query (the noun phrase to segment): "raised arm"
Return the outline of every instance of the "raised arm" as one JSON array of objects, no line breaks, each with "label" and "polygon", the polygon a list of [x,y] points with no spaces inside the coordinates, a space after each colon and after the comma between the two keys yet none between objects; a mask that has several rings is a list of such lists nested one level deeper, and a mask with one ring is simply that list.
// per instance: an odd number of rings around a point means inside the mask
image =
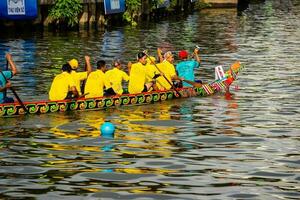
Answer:
[{"label": "raised arm", "polygon": [[195,48],[194,51],[195,58],[198,63],[200,64],[201,59],[200,61],[199,51],[199,48]]},{"label": "raised arm", "polygon": [[89,56],[85,56],[85,58],[86,70],[88,74],[92,72],[92,68],[90,62],[90,57]]},{"label": "raised arm", "polygon": [[6,59],[12,71],[13,75],[17,74],[18,71],[17,70],[15,63],[13,62],[11,54],[7,53],[6,55]]},{"label": "raised arm", "polygon": [[159,60],[159,62],[163,62],[164,58],[163,60],[162,51],[160,48],[157,48],[157,52]]},{"label": "raised arm", "polygon": [[130,74],[132,63],[130,60],[127,65],[128,71],[128,75],[130,75]]}]

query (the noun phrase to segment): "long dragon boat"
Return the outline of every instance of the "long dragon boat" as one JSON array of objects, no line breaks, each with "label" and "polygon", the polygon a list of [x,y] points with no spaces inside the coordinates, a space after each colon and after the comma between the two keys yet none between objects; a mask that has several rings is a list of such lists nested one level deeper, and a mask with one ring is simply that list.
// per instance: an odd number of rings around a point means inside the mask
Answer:
[{"label": "long dragon boat", "polygon": [[134,105],[146,104],[173,99],[180,98],[197,97],[195,96],[203,97],[212,95],[224,90],[228,89],[234,80],[236,80],[238,72],[244,67],[239,62],[235,62],[225,74],[227,75],[222,79],[217,80],[207,84],[204,84],[200,87],[187,87],[172,89],[164,91],[158,91],[146,92],[135,94],[125,94],[106,97],[92,98],[86,98],[72,99],[57,101],[49,101],[49,100],[33,102],[24,102],[22,106],[19,102],[12,103],[0,104],[0,116],[15,116],[29,114],[39,114],[59,112],[73,111],[78,110],[94,110],[117,106]]}]

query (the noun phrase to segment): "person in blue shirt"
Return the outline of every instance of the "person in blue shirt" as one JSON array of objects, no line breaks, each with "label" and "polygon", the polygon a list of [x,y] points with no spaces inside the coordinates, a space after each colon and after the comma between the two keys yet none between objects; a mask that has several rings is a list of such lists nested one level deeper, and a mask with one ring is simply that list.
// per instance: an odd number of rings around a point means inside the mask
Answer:
[{"label": "person in blue shirt", "polygon": [[[178,76],[183,78],[184,80],[183,85],[184,87],[201,86],[201,84],[197,84],[195,81],[194,69],[199,67],[200,65],[199,49],[197,48],[195,48],[194,53],[194,59],[189,60],[188,57],[188,52],[185,50],[181,50],[178,55],[181,60],[176,66],[176,69]],[[193,85],[192,85],[188,83],[193,83]]]},{"label": "person in blue shirt", "polygon": [[17,73],[17,69],[15,63],[13,62],[11,54],[7,53],[6,55],[6,59],[9,65],[11,70],[7,70],[3,71],[0,70],[0,103],[13,103],[14,101],[15,100],[11,97],[7,97],[6,94],[7,89],[11,87],[11,84],[10,79]]}]

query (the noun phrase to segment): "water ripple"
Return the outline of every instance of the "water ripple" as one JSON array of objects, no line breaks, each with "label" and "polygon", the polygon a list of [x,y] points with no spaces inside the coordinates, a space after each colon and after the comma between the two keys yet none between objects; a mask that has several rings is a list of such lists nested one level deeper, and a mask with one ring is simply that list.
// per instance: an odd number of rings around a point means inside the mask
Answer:
[{"label": "water ripple", "polygon": [[[98,59],[105,59],[109,65],[116,56],[126,61],[135,61],[135,54],[142,49],[148,49],[151,54],[155,54],[157,46],[165,51],[172,50],[176,55],[181,48],[192,51],[195,45],[199,45],[202,64],[196,71],[196,76],[206,82],[214,80],[214,66],[222,64],[226,70],[232,62],[239,60],[246,66],[230,91],[234,94],[229,98],[221,94],[210,97],[183,99],[133,107],[121,107],[98,111],[61,113],[0,119],[0,199],[84,199],[241,199],[298,199],[300,178],[299,173],[300,158],[299,149],[300,108],[299,101],[299,26],[295,26],[299,21],[300,5],[294,2],[293,12],[285,12],[287,4],[281,5],[276,1],[267,1],[253,4],[238,17],[235,9],[209,9],[183,17],[171,18],[156,24],[146,24],[136,27],[117,27],[105,30],[56,33],[52,32],[35,32],[29,35],[24,34],[22,39],[7,35],[0,38],[0,63],[4,66],[4,52],[10,51],[13,55],[21,74],[13,78],[13,83],[23,100],[35,100],[46,99],[50,84],[55,74],[59,73],[61,65],[71,58],[78,58],[82,71],[84,55],[91,55],[93,67]],[[113,122],[117,128],[114,138],[102,138],[98,129],[105,120]]]}]

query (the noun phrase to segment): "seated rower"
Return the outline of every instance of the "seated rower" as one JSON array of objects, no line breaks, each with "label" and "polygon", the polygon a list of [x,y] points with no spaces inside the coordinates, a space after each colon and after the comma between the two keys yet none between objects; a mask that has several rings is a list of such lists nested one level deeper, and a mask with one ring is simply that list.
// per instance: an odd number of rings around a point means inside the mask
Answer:
[{"label": "seated rower", "polygon": [[86,68],[84,72],[77,72],[78,66],[78,61],[75,59],[73,59],[68,62],[71,67],[71,76],[73,77],[76,88],[79,94],[79,96],[81,96],[83,91],[83,88],[81,88],[81,82],[87,79],[87,78],[90,72],[91,74],[92,68],[90,64],[90,58],[89,56],[85,56],[85,64]]},{"label": "seated rower", "polygon": [[129,81],[129,77],[126,72],[122,71],[122,67],[121,62],[119,59],[115,59],[112,64],[114,68],[110,70],[108,70],[105,74],[107,78],[111,85],[112,89],[110,89],[106,90],[106,93],[113,95],[117,94],[119,95],[123,94],[124,91],[123,90],[122,81]]},{"label": "seated rower", "polygon": [[156,63],[156,58],[152,56],[148,56],[146,60],[147,60],[146,68],[147,74],[147,81],[153,81],[151,80],[155,79],[160,76],[160,72],[158,70],[155,66],[156,65],[155,61]]},{"label": "seated rower", "polygon": [[137,56],[137,60],[139,61],[131,65],[130,74],[129,79],[128,90],[130,94],[134,94],[148,91],[152,88],[153,84],[152,82],[147,82],[147,78],[146,63],[147,63],[146,58],[147,57],[145,53],[143,52],[139,52]]},{"label": "seated rower", "polygon": [[49,99],[52,101],[57,101],[61,100],[74,98],[78,97],[78,92],[75,86],[74,80],[73,79],[70,73],[71,71],[71,66],[67,63],[62,66],[62,73],[56,76],[55,77],[51,85],[51,87],[49,93]]},{"label": "seated rower", "polygon": [[156,79],[161,76],[162,76],[162,73],[157,69],[156,65],[155,61],[156,63],[156,58],[152,56],[148,56],[147,58],[146,71],[147,75],[146,78],[147,78],[146,82],[151,82],[151,81],[153,82],[153,86],[152,86],[154,90],[158,90],[157,86],[156,85]]},{"label": "seated rower", "polygon": [[[174,65],[173,66],[174,58],[172,52],[169,51],[164,54],[164,58],[162,62],[158,64],[157,65],[157,66],[159,69],[164,75],[157,78],[157,86],[159,90],[168,90],[175,86],[173,84],[172,80],[173,81],[180,81],[184,80],[184,79],[177,76]],[[161,51],[158,47],[158,55],[160,59],[161,61],[162,59]]]},{"label": "seated rower", "polygon": [[201,83],[199,83],[195,82],[195,80],[194,69],[199,68],[200,64],[199,49],[197,48],[194,49],[194,54],[195,60],[193,59],[188,59],[188,52],[185,50],[181,50],[178,55],[181,61],[176,65],[176,70],[179,76],[184,78],[183,86],[186,87],[193,87],[191,86],[197,87],[201,87]]},{"label": "seated rower", "polygon": [[111,86],[105,74],[106,68],[106,62],[103,60],[101,60],[97,62],[97,70],[90,73],[86,81],[85,87],[84,90],[85,96],[86,98],[103,97],[104,93],[104,88],[108,89],[112,87]]},{"label": "seated rower", "polygon": [[13,62],[11,54],[6,54],[6,59],[11,69],[11,70],[0,71],[0,103],[13,103],[14,101],[15,100],[11,97],[7,97],[6,94],[7,89],[11,87],[11,83],[10,80],[16,73],[17,75],[17,69],[15,63]]}]

